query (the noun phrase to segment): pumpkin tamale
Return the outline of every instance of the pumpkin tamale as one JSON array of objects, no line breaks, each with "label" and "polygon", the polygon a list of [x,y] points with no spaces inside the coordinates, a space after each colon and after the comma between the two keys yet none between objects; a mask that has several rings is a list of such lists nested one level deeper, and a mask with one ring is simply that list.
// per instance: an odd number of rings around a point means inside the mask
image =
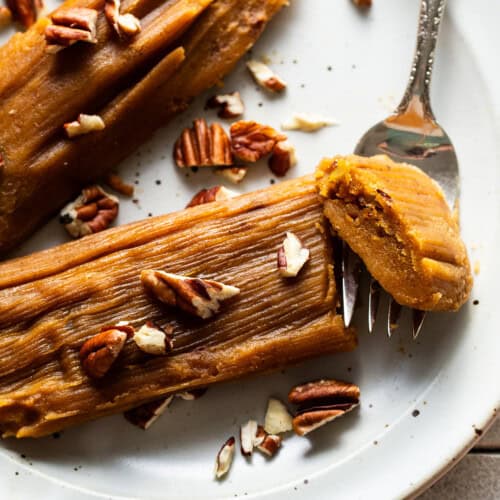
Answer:
[{"label": "pumpkin tamale", "polygon": [[[15,35],[0,51],[0,191],[0,256],[15,247],[80,191],[83,186],[100,178],[142,144],[174,115],[184,110],[196,95],[221,81],[256,40],[270,19],[288,1],[279,0],[125,0],[120,12],[133,14],[141,19],[142,31],[128,42],[118,39],[103,15],[104,0],[69,0],[60,7],[87,7],[99,10],[97,26],[97,44],[76,44],[55,54],[47,54],[44,32],[48,19],[41,19],[25,33]],[[70,139],[65,136],[63,125],[76,119],[80,113],[100,115],[106,124],[104,130]]]},{"label": "pumpkin tamale", "polygon": [[[0,265],[0,429],[4,436],[42,436],[81,422],[129,409],[167,394],[193,389],[255,373],[268,372],[318,355],[354,349],[356,342],[353,331],[345,328],[337,310],[338,302],[333,271],[332,248],[328,226],[313,177],[308,176],[224,201],[214,202],[101,232],[76,241]],[[174,350],[168,356],[152,356],[142,353],[133,342],[128,342],[110,371],[100,380],[90,379],[82,368],[78,353],[83,343],[103,326],[126,320],[137,326],[147,321],[171,328],[175,339]],[[208,320],[195,318],[151,299],[141,285],[140,274],[143,269],[158,269],[186,276],[214,279],[239,288],[240,293],[223,306],[219,314]],[[277,267],[277,253],[287,230],[296,234],[310,252],[310,258],[296,278],[282,278]]]}]

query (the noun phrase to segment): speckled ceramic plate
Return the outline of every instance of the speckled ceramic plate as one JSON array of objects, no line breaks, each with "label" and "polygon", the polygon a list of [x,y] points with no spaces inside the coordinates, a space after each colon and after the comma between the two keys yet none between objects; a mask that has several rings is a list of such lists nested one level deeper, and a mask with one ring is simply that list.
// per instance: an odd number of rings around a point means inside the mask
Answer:
[{"label": "speckled ceramic plate", "polygon": [[[68,430],[56,438],[2,442],[0,448],[0,497],[5,498],[85,499],[94,497],[155,499],[276,498],[401,498],[421,490],[457,461],[494,416],[500,400],[499,322],[497,259],[499,242],[499,67],[498,62],[500,5],[496,2],[451,0],[442,30],[432,95],[436,115],[455,142],[463,176],[461,205],[463,233],[472,260],[479,269],[471,300],[458,314],[431,314],[417,343],[403,330],[389,341],[380,325],[375,334],[367,335],[363,313],[357,315],[360,343],[357,352],[313,360],[288,371],[212,388],[196,402],[176,402],[147,433],[131,426],[120,415]],[[240,90],[247,104],[246,116],[277,126],[294,111],[320,112],[335,117],[341,124],[312,135],[290,133],[301,160],[291,176],[310,172],[322,155],[351,152],[360,134],[394,108],[404,88],[413,54],[418,0],[377,0],[368,15],[361,15],[348,0],[291,0],[291,6],[280,14],[254,49],[255,56],[265,55],[290,85],[284,97],[271,97],[257,90],[241,63],[226,83],[227,90]],[[258,455],[248,464],[238,453],[228,478],[220,483],[213,480],[213,462],[220,444],[251,416],[262,420],[267,399],[272,394],[284,397],[293,384],[318,377],[336,377],[357,382],[363,391],[361,409],[312,434],[310,439],[290,437],[273,461]],[[123,200],[119,223],[180,209],[197,189],[221,182],[210,171],[186,175],[175,169],[171,159],[172,144],[178,131],[203,112],[204,96],[183,116],[177,119],[122,165],[123,177],[137,184],[137,203]],[[65,234],[55,220],[39,232],[19,252],[26,253],[65,241]],[[264,165],[255,168],[239,189],[245,191],[270,184],[271,175]]]}]

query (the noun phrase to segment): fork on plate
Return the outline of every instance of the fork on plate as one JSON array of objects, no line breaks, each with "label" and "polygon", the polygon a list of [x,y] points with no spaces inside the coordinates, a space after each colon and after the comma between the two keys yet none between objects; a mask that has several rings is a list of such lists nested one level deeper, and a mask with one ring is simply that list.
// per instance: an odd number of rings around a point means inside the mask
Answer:
[{"label": "fork on plate", "polygon": [[[431,108],[429,92],[435,51],[440,25],[445,8],[446,0],[421,0],[416,48],[408,85],[402,100],[395,113],[378,123],[367,131],[356,146],[355,153],[362,156],[385,154],[396,161],[409,163],[418,166],[438,183],[443,190],[449,205],[454,208],[458,197],[459,187],[458,163],[455,150],[448,135],[436,121]],[[355,308],[362,264],[358,256],[352,252],[344,241],[341,260],[343,313],[345,325],[349,326]],[[379,284],[372,277],[369,290],[368,311],[368,330],[372,332],[375,323],[382,290]],[[387,323],[387,332],[390,337],[398,325],[402,307],[390,296]],[[421,330],[425,316],[425,311],[412,309],[412,337],[416,338]]]}]

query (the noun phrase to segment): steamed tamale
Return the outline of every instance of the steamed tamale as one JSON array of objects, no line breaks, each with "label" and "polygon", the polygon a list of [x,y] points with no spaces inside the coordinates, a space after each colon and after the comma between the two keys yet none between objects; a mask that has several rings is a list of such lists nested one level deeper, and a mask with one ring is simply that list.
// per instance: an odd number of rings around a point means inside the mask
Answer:
[{"label": "steamed tamale", "polygon": [[[337,300],[328,227],[313,177],[305,177],[229,200],[214,202],[109,230],[73,242],[0,265],[0,430],[6,436],[41,436],[77,423],[125,410],[167,394],[200,387],[254,373],[269,371],[319,355],[354,349],[356,341],[352,330],[344,330],[342,318],[336,313]],[[173,352],[166,356],[152,356],[142,353],[133,342],[128,342],[110,371],[101,380],[93,380],[83,371],[79,357],[80,346],[106,325],[115,324],[120,321],[129,321],[136,326],[152,321],[161,327],[168,327],[175,339]],[[181,311],[152,300],[141,285],[140,274],[143,269],[157,269],[186,276],[214,279],[239,288],[240,293],[223,306],[219,314],[207,320],[192,317]],[[310,258],[296,278],[283,278],[277,269],[277,252],[287,230],[296,234],[310,252]]]},{"label": "steamed tamale", "polygon": [[[122,40],[115,36],[102,11],[104,0],[69,0],[62,6],[90,7],[100,11],[97,29],[98,44],[76,44],[55,54],[47,54],[43,33],[48,20],[42,18],[25,33],[15,35],[0,51],[0,194],[0,255],[12,248],[30,234],[45,220],[76,195],[83,185],[99,178],[151,136],[153,132],[175,114],[185,109],[195,95],[221,81],[259,36],[269,19],[285,4],[286,0],[129,0],[122,3],[121,13],[131,13],[141,19],[142,30],[133,40]],[[64,135],[63,125],[75,119],[80,113],[97,114],[103,118],[106,128],[100,132],[70,139]]]},{"label": "steamed tamale", "polygon": [[409,164],[396,163],[384,154],[368,158],[353,155],[323,160],[317,171],[320,193],[325,199],[325,213],[338,234],[364,262],[369,272],[399,304],[423,310],[447,311],[459,309],[469,296],[472,284],[469,262],[465,246],[461,239],[458,224],[447,204],[440,186],[419,169]]}]

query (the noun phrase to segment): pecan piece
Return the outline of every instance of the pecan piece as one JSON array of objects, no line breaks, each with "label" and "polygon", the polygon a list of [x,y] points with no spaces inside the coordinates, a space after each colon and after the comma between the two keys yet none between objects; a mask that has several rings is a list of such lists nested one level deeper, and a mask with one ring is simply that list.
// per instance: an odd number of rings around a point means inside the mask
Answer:
[{"label": "pecan piece", "polygon": [[239,184],[243,180],[246,175],[248,171],[248,167],[238,167],[234,167],[224,168],[224,167],[215,169],[215,173],[218,175],[235,184]]},{"label": "pecan piece", "polygon": [[203,319],[208,319],[218,312],[221,302],[226,300],[239,294],[240,290],[236,287],[211,280],[187,277],[158,270],[145,270],[141,272],[141,280],[144,287],[148,292],[161,302],[172,306],[176,306],[188,313],[199,317]]},{"label": "pecan piece", "polygon": [[286,136],[278,132],[273,128],[269,126],[260,124],[254,121],[239,121],[232,124],[230,128],[231,142],[231,148],[234,156],[243,161],[248,162],[255,162],[272,152],[277,142],[287,140]]},{"label": "pecan piece", "polygon": [[80,135],[84,135],[95,131],[99,131],[105,129],[105,124],[100,116],[96,115],[79,114],[77,120],[64,124],[64,129],[68,138],[72,138]]},{"label": "pecan piece", "polygon": [[6,26],[12,22],[12,14],[11,10],[7,7],[3,6],[0,6],[0,29]]},{"label": "pecan piece", "polygon": [[210,98],[206,104],[208,108],[219,108],[218,115],[220,118],[231,119],[240,116],[244,113],[244,105],[240,93],[236,91],[232,93],[226,94],[216,95]]},{"label": "pecan piece", "polygon": [[128,421],[146,431],[161,415],[173,400],[173,394],[153,401],[131,409],[124,412],[124,416]]},{"label": "pecan piece", "polygon": [[[240,443],[241,453],[245,456],[252,456],[253,449],[256,444],[256,440],[258,428],[258,423],[254,420],[250,420],[245,424],[240,427]],[[259,445],[261,442],[259,440]]]},{"label": "pecan piece", "polygon": [[164,329],[160,328],[152,322],[148,321],[138,330],[134,334],[133,339],[140,350],[148,354],[155,355],[164,355],[172,351],[174,346],[173,336],[172,338],[173,327],[169,325]]},{"label": "pecan piece", "polygon": [[234,457],[235,445],[235,439],[232,435],[224,444],[219,451],[217,455],[215,467],[215,475],[217,479],[219,479],[226,475],[230,468]]},{"label": "pecan piece", "polygon": [[60,213],[59,221],[73,238],[78,238],[104,230],[116,219],[119,209],[119,202],[117,198],[105,191],[98,185],[93,185],[82,190],[82,194],[74,201],[68,204]]},{"label": "pecan piece", "polygon": [[297,130],[307,132],[314,132],[322,128],[339,124],[335,120],[315,114],[309,113],[295,113],[289,121],[282,123],[281,128],[284,130]]},{"label": "pecan piece", "polygon": [[186,207],[187,208],[211,202],[216,201],[226,200],[238,195],[239,194],[226,188],[222,186],[215,186],[208,189],[203,189],[196,194],[189,203]]},{"label": "pecan piece", "polygon": [[185,401],[192,401],[197,399],[203,396],[207,391],[207,387],[199,387],[201,388],[192,389],[188,391],[179,392],[174,395],[184,400]]},{"label": "pecan piece", "polygon": [[35,23],[40,16],[44,8],[43,0],[7,0],[6,3],[11,15],[12,19],[22,24],[26,28],[28,28]]},{"label": "pecan piece", "polygon": [[51,16],[52,24],[45,27],[45,37],[47,44],[47,51],[53,53],[70,46],[79,41],[93,44],[97,44],[96,29],[97,18],[98,12],[94,9],[75,7],[68,7],[70,8],[56,10]]},{"label": "pecan piece", "polygon": [[134,186],[123,181],[123,180],[118,174],[114,173],[109,173],[106,177],[105,181],[107,185],[115,191],[123,195],[128,197],[132,197],[134,193]]},{"label": "pecan piece", "polygon": [[108,21],[120,38],[129,37],[133,37],[141,31],[141,25],[139,19],[130,13],[124,14],[120,14],[121,0],[106,0],[104,10],[105,16]]},{"label": "pecan piece", "polygon": [[277,264],[278,270],[282,277],[296,277],[309,258],[310,254],[309,250],[305,247],[300,239],[292,232],[287,232],[282,245],[278,250],[277,257]]},{"label": "pecan piece", "polygon": [[194,167],[215,166],[232,165],[231,145],[228,137],[225,131],[221,125],[217,123],[212,123],[209,128],[204,119],[196,119],[193,123],[193,127],[184,129],[181,135],[174,145],[174,159],[178,167]]},{"label": "pecan piece", "polygon": [[297,163],[295,147],[287,140],[278,142],[272,150],[272,154],[268,161],[268,165],[270,169],[276,176],[280,177],[285,176],[289,169]]},{"label": "pecan piece", "polygon": [[290,431],[293,429],[292,424],[292,417],[283,403],[277,399],[273,398],[269,398],[264,424],[264,430],[270,434],[278,434]]},{"label": "pecan piece", "polygon": [[350,411],[359,405],[360,392],[359,387],[354,384],[335,380],[321,380],[294,387],[290,392],[288,398],[291,403],[298,405],[297,413],[293,420],[293,427],[296,434],[303,436]]},{"label": "pecan piece", "polygon": [[122,350],[128,337],[130,336],[130,326],[117,324],[119,325],[104,327],[100,332],[84,342],[79,352],[80,360],[83,368],[88,375],[93,378],[102,378],[110,369]]},{"label": "pecan piece", "polygon": [[286,82],[276,74],[265,64],[259,61],[253,60],[249,60],[246,64],[248,69],[255,80],[260,86],[264,88],[273,92],[282,92],[286,87]]},{"label": "pecan piece", "polygon": [[277,452],[280,447],[281,447],[282,439],[280,436],[274,434],[270,434],[266,432],[260,425],[257,435],[257,439],[259,440],[259,444],[256,444],[257,449],[266,455],[270,457],[274,456]]}]

